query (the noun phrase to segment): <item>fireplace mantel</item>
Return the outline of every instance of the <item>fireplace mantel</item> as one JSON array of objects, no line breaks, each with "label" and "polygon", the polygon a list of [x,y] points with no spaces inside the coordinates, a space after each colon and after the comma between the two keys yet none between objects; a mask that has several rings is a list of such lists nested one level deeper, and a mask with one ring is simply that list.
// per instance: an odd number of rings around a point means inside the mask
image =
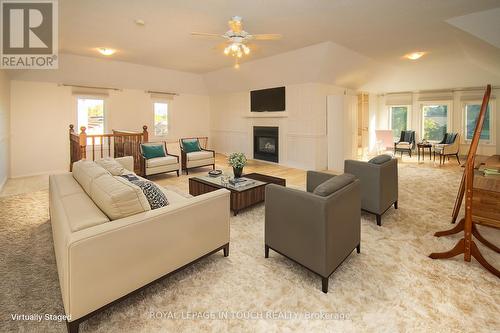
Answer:
[{"label": "fireplace mantel", "polygon": [[247,113],[242,117],[247,118],[285,118],[289,117],[288,112],[284,111],[285,112],[256,112],[251,113],[249,112]]}]

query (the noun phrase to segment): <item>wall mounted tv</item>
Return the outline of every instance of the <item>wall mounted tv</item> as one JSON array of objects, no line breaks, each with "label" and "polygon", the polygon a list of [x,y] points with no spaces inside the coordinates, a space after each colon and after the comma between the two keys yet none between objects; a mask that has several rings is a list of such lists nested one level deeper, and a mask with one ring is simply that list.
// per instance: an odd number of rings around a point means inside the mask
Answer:
[{"label": "wall mounted tv", "polygon": [[251,112],[274,112],[285,111],[285,87],[278,87],[272,88],[259,90],[255,90],[250,92],[251,102]]}]

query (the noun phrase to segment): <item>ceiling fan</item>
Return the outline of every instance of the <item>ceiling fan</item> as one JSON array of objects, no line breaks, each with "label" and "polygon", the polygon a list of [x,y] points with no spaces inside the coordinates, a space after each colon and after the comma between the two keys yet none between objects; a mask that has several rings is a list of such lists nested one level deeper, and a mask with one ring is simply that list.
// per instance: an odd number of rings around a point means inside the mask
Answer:
[{"label": "ceiling fan", "polygon": [[190,35],[210,37],[216,37],[226,39],[224,45],[224,54],[235,58],[236,62],[235,67],[238,68],[238,59],[250,53],[251,49],[251,45],[248,44],[249,41],[258,40],[277,40],[282,38],[282,34],[251,34],[244,30],[243,31],[242,18],[239,16],[235,16],[230,20],[228,22],[229,30],[222,34],[205,33],[197,32],[192,32]]}]

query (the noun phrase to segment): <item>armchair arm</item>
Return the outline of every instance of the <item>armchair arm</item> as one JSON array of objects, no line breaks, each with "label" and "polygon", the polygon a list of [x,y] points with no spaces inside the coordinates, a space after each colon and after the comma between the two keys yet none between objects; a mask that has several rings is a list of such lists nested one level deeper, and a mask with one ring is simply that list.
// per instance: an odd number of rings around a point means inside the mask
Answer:
[{"label": "armchair arm", "polygon": [[299,262],[310,269],[321,274],[324,270],[323,254],[325,250],[325,240],[326,198],[315,195],[310,193],[273,184],[266,185],[265,230],[265,244],[278,251]]},{"label": "armchair arm", "polygon": [[307,171],[307,177],[306,181],[307,185],[307,192],[313,192],[316,187],[325,181],[335,176],[336,175],[328,173],[313,171]]},{"label": "armchair arm", "polygon": [[201,148],[201,151],[205,151],[212,152],[213,156],[214,158],[215,156],[215,150],[205,149],[206,148]]}]

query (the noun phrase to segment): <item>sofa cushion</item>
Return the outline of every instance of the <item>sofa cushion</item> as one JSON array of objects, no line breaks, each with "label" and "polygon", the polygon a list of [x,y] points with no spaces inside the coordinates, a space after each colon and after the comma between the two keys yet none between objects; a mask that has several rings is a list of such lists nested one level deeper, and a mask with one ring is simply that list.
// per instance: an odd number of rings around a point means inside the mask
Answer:
[{"label": "sofa cushion", "polygon": [[60,197],[61,202],[65,212],[71,231],[74,232],[98,225],[109,221],[108,217],[98,208],[85,192],[81,191],[81,192]]},{"label": "sofa cushion", "polygon": [[177,158],[169,155],[169,156],[153,158],[149,159],[146,160],[146,167],[150,168],[157,167],[174,164],[178,163]]},{"label": "sofa cushion", "polygon": [[188,197],[182,195],[172,190],[166,189],[163,187],[161,187],[162,192],[164,193],[167,198],[169,202],[169,204],[172,204],[189,200]]},{"label": "sofa cushion", "polygon": [[356,178],[354,175],[345,173],[341,175],[335,176],[317,186],[312,193],[314,194],[325,197],[330,195],[348,185],[353,182]]},{"label": "sofa cushion", "polygon": [[377,164],[383,164],[391,160],[392,158],[391,156],[386,154],[382,154],[382,155],[377,156],[369,160],[368,163]]},{"label": "sofa cushion", "polygon": [[148,159],[161,157],[165,157],[165,153],[164,146],[163,144],[158,144],[154,145],[150,144],[142,144],[141,147],[142,152],[145,159]]},{"label": "sofa cushion", "polygon": [[110,176],[110,174],[107,170],[102,167],[91,161],[85,160],[80,160],[80,161],[73,163],[72,174],[76,180],[85,191],[86,193],[90,195],[91,187],[93,180],[103,175],[107,175]]},{"label": "sofa cushion", "polygon": [[96,163],[108,171],[111,175],[116,176],[124,174],[127,170],[118,162],[114,159],[110,158],[104,158],[106,159],[97,160]]},{"label": "sofa cushion", "polygon": [[198,139],[184,139],[180,142],[182,142],[183,150],[187,153],[196,152],[201,151],[201,150]]},{"label": "sofa cushion", "polygon": [[190,161],[200,160],[213,158],[214,157],[212,152],[208,151],[195,151],[197,152],[192,152],[187,154],[187,160]]},{"label": "sofa cushion", "polygon": [[114,220],[151,210],[150,206],[145,196],[140,188],[119,176],[111,176],[110,174],[106,174],[94,179],[91,185],[91,189],[89,195],[96,205],[107,215],[110,220]]}]

